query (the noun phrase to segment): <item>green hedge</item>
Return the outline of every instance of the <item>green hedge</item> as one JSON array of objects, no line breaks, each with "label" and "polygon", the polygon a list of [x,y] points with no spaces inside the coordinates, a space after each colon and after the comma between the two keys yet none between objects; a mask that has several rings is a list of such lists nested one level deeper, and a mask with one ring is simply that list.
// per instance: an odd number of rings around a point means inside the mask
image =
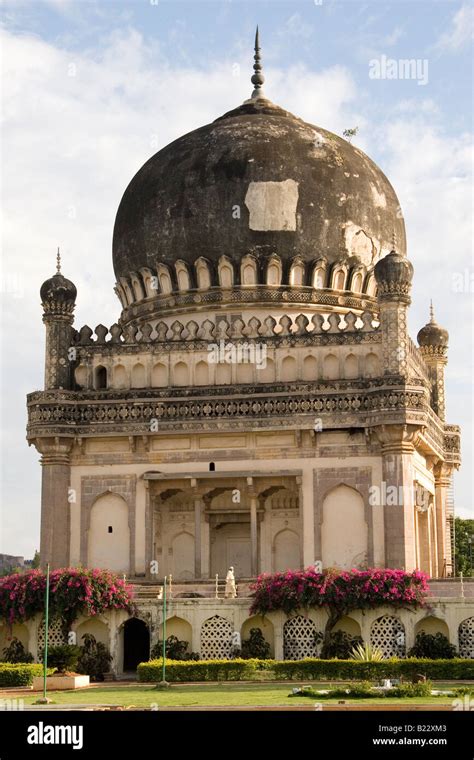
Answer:
[{"label": "green hedge", "polygon": [[[253,660],[236,659],[232,660],[171,661],[166,660],[166,680],[176,682],[201,681],[229,681],[253,680],[256,670],[264,669],[269,661],[265,660]],[[139,664],[137,671],[138,681],[149,682],[158,682],[162,680],[162,658]]]},{"label": "green hedge", "polygon": [[[0,662],[0,688],[11,687],[28,686],[32,684],[33,677],[43,675],[43,665],[38,663],[8,663]],[[54,669],[48,669],[48,674],[52,673]]]},{"label": "green hedge", "polygon": [[[178,661],[167,660],[166,679],[171,682],[211,681],[230,680],[253,680],[257,678],[257,671],[264,671],[265,680],[367,680],[402,677],[408,679],[421,674],[432,680],[474,680],[474,659],[455,659],[437,660],[412,658],[402,659],[395,658],[376,662],[365,662],[349,660],[336,660],[307,659],[296,661],[251,660],[236,659],[232,660]],[[154,660],[139,665],[137,671],[138,680],[144,682],[159,682],[162,677],[162,660]]]}]

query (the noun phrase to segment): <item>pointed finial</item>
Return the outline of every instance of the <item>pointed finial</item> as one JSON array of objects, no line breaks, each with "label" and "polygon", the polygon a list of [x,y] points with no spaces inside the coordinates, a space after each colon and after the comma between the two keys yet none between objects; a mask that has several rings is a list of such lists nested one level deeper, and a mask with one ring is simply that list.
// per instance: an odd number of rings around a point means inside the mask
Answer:
[{"label": "pointed finial", "polygon": [[262,74],[262,70],[260,50],[258,25],[257,24],[255,39],[255,49],[254,60],[255,62],[253,66],[255,73],[251,76],[251,81],[254,86],[254,89],[251,98],[254,99],[265,96],[262,89],[265,79],[264,75]]},{"label": "pointed finial", "polygon": [[433,302],[431,298],[430,303],[430,323],[433,324],[435,323],[434,311]]},{"label": "pointed finial", "polygon": [[57,253],[57,258],[56,256],[57,262],[56,266],[57,270],[57,273],[60,274],[61,272],[61,262],[60,249],[58,246]]},{"label": "pointed finial", "polygon": [[392,252],[396,252],[396,248],[397,240],[395,230],[393,230],[392,235]]}]

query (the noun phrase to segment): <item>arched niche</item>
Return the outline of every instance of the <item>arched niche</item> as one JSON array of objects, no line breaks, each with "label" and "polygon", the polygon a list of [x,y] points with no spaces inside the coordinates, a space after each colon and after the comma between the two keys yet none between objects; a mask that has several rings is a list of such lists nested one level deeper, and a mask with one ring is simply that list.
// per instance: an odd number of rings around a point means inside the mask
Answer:
[{"label": "arched niche", "polygon": [[304,280],[305,270],[303,262],[299,260],[297,260],[292,263],[290,270],[289,281],[290,286],[295,287],[301,286],[304,284]]},{"label": "arched niche", "polygon": [[195,262],[196,276],[199,289],[208,289],[211,285],[211,277],[208,263],[205,259],[201,257]]},{"label": "arched niche", "polygon": [[323,359],[323,378],[326,379],[333,380],[339,378],[339,361],[338,357],[333,354],[327,354]]},{"label": "arched niche", "polygon": [[172,552],[173,577],[175,581],[183,580],[181,581],[192,580],[194,577],[194,562],[195,558],[194,545],[194,537],[186,531],[182,531],[173,537],[171,544]]},{"label": "arched niche", "polygon": [[178,260],[175,264],[176,275],[178,284],[179,291],[185,291],[189,290],[191,285],[190,278],[188,270],[187,265],[184,261]]},{"label": "arched niche", "polygon": [[114,493],[107,493],[98,497],[91,508],[88,536],[87,566],[91,568],[103,568],[120,573],[130,573],[130,541],[129,512],[127,503],[122,497]]},{"label": "arched niche", "polygon": [[303,363],[303,380],[315,381],[317,378],[318,366],[316,357],[309,355],[304,358]]},{"label": "arched niche", "polygon": [[415,636],[422,631],[427,634],[434,635],[441,633],[449,639],[449,627],[445,621],[432,615],[428,615],[416,623],[415,628]]},{"label": "arched niche", "polygon": [[368,551],[368,527],[365,517],[365,508],[364,501],[360,493],[351,487],[342,484],[337,486],[327,493],[323,501],[321,533],[322,549],[322,560],[324,568],[335,567],[345,570],[366,566]]},{"label": "arched niche", "polygon": [[88,634],[93,635],[97,642],[104,644],[109,649],[109,626],[101,620],[97,619],[97,617],[92,617],[83,621],[75,628],[76,638],[76,642],[79,647],[84,645],[83,635]]},{"label": "arched niche", "polygon": [[168,268],[163,264],[158,264],[157,269],[157,275],[161,293],[165,295],[172,292],[172,282],[170,274]]},{"label": "arched niche", "polygon": [[378,356],[375,353],[371,352],[365,356],[364,363],[364,373],[366,377],[377,377],[380,373],[380,364]]},{"label": "arched niche", "polygon": [[291,356],[288,356],[283,359],[281,363],[280,374],[280,380],[288,382],[297,380],[297,363],[295,358]]},{"label": "arched niche", "polygon": [[274,255],[269,261],[267,267],[266,279],[267,285],[272,286],[278,286],[281,284],[282,276],[282,266],[280,258]]},{"label": "arched niche", "polygon": [[273,541],[273,572],[283,572],[287,570],[294,570],[300,568],[300,541],[297,533],[289,529],[285,528],[276,534]]},{"label": "arched niche", "polygon": [[359,376],[358,363],[358,357],[354,354],[350,354],[345,357],[344,362],[344,377],[347,379],[354,379]]},{"label": "arched niche", "polygon": [[128,387],[128,382],[127,371],[124,365],[118,364],[113,367],[113,387],[117,389],[124,389]]},{"label": "arched niche", "polygon": [[256,374],[256,378],[257,382],[262,383],[269,383],[275,381],[275,368],[274,361],[267,357],[266,362],[266,366],[259,369],[257,365]]},{"label": "arched niche", "polygon": [[232,380],[232,370],[230,364],[223,363],[219,363],[215,365],[215,385],[227,385],[231,384]]},{"label": "arched niche", "polygon": [[229,288],[233,286],[234,282],[234,275],[233,266],[230,260],[227,257],[223,256],[219,259],[218,266],[218,273],[220,286],[224,288]]},{"label": "arched niche", "polygon": [[84,365],[80,365],[75,369],[74,374],[76,384],[82,388],[85,388],[87,384],[87,367]]},{"label": "arched niche", "polygon": [[246,619],[242,625],[241,630],[241,641],[248,640],[250,637],[250,633],[251,629],[256,628],[260,629],[266,642],[270,645],[270,657],[274,657],[274,626],[268,617],[264,617],[260,615],[255,615]]},{"label": "arched niche", "polygon": [[160,362],[153,366],[151,375],[152,387],[166,387],[168,384],[168,369],[166,365]]},{"label": "arched niche", "polygon": [[332,630],[335,632],[338,631],[343,631],[351,636],[356,637],[361,637],[361,628],[359,623],[350,616],[343,616],[334,627]]},{"label": "arched niche", "polygon": [[236,365],[236,382],[240,384],[248,384],[254,382],[254,377],[255,365],[251,363],[241,363]]},{"label": "arched niche", "polygon": [[190,384],[189,375],[189,368],[184,362],[180,361],[173,365],[172,378],[173,376],[172,384],[176,386],[186,386]]},{"label": "arched niche", "polygon": [[146,384],[146,376],[145,369],[144,365],[140,363],[136,363],[132,368],[131,375],[131,388],[144,388]]},{"label": "arched niche", "polygon": [[247,255],[243,257],[241,264],[241,281],[242,285],[253,285],[257,284],[257,265],[256,261],[253,256]]},{"label": "arched niche", "polygon": [[195,365],[194,374],[194,381],[196,385],[204,386],[209,384],[209,364],[204,361],[200,361]]},{"label": "arched niche", "polygon": [[[188,651],[192,652],[192,627],[190,623],[182,618],[174,615],[166,620],[166,637],[175,636],[180,641],[186,641],[188,644]],[[163,635],[163,628],[161,624],[160,629],[160,638],[162,641]]]}]

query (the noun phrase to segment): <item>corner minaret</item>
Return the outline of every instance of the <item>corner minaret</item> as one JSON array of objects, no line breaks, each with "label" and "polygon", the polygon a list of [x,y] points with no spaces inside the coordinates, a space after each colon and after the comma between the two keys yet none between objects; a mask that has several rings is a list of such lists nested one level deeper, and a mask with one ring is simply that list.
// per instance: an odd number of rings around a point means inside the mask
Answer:
[{"label": "corner minaret", "polygon": [[447,353],[449,336],[448,331],[440,326],[435,319],[433,306],[431,302],[430,309],[430,320],[418,333],[417,338],[420,351],[428,368],[429,375],[431,383],[431,406],[440,418],[445,421],[445,367],[447,364]]},{"label": "corner minaret", "polygon": [[410,261],[404,256],[395,251],[395,240],[393,240],[393,247],[391,252],[376,263],[374,270],[376,280],[378,287],[378,296],[382,337],[383,364],[385,374],[406,376],[407,370],[408,343],[409,339],[407,325],[407,309],[411,302],[410,293],[413,274],[413,267]]},{"label": "corner minaret", "polygon": [[45,390],[62,388],[67,389],[71,387],[71,363],[68,356],[68,351],[72,341],[73,323],[74,319],[73,314],[77,292],[75,285],[61,274],[61,266],[60,253],[58,247],[57,258],[57,272],[42,284],[40,294],[43,310],[43,321],[46,326],[45,371]]}]

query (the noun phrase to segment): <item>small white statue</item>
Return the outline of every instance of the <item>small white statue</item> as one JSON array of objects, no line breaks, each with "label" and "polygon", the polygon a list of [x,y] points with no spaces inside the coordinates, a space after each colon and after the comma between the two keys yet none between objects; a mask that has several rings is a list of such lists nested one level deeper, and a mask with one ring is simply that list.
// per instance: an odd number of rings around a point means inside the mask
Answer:
[{"label": "small white statue", "polygon": [[225,598],[236,598],[237,594],[234,572],[234,568],[230,567],[227,573],[226,578],[225,594]]}]

